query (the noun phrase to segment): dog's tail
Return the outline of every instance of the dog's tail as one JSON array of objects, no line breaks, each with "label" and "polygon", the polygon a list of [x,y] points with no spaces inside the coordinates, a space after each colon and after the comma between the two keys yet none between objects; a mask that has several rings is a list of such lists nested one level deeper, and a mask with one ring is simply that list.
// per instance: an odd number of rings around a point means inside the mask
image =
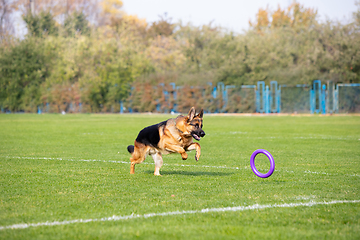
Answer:
[{"label": "dog's tail", "polygon": [[128,151],[131,155],[134,151],[134,146],[133,145],[129,145],[127,148]]}]

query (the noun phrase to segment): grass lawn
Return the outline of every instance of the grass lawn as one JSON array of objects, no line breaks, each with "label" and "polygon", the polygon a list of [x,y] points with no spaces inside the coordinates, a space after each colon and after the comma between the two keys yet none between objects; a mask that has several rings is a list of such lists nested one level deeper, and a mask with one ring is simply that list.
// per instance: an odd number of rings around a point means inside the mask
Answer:
[{"label": "grass lawn", "polygon": [[[195,151],[190,153],[188,160],[183,161],[178,153],[164,156],[164,165],[161,169],[161,177],[153,176],[154,166],[152,158],[148,157],[144,163],[136,166],[135,175],[130,175],[129,155],[125,147],[133,143],[139,131],[146,126],[151,125],[172,117],[171,115],[64,115],[0,114],[0,239],[225,239],[360,239],[360,116],[354,116],[237,116],[204,116],[204,129],[206,136],[201,140],[202,154],[198,163],[194,158]],[[266,179],[259,178],[251,170],[249,160],[252,153],[259,148],[268,150],[274,157],[276,166],[273,175]],[[264,173],[268,171],[270,164],[264,154],[256,157],[256,167]]]}]

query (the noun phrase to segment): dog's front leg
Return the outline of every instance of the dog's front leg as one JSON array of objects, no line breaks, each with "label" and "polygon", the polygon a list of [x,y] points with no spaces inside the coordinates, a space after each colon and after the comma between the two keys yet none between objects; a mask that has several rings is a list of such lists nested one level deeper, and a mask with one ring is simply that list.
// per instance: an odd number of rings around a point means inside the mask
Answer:
[{"label": "dog's front leg", "polygon": [[188,156],[184,148],[180,146],[176,145],[167,144],[166,143],[165,148],[167,151],[180,153],[183,160],[186,160]]},{"label": "dog's front leg", "polygon": [[195,159],[197,161],[199,160],[201,153],[201,148],[199,143],[195,142],[191,144],[186,148],[187,151],[196,150]]}]

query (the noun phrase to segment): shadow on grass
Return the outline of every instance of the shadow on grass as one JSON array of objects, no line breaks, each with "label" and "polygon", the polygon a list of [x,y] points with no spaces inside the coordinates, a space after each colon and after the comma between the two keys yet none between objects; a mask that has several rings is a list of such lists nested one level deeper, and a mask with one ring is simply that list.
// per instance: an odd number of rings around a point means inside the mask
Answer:
[{"label": "shadow on grass", "polygon": [[[165,171],[160,171],[161,175],[182,175],[199,176],[226,176],[234,174],[234,173],[215,172],[194,171],[180,171],[182,170],[176,171],[167,171],[163,170]],[[154,174],[154,171],[149,170],[145,172],[149,174]]]}]

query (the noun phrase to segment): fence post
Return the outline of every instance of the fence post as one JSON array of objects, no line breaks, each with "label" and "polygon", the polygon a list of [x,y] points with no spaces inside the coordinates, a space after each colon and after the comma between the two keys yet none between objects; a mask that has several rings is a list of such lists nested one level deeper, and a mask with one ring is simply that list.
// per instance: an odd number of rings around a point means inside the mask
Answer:
[{"label": "fence post", "polygon": [[282,112],[281,111],[281,85],[279,85],[277,97],[278,97],[278,113]]},{"label": "fence post", "polygon": [[[169,103],[171,106],[171,100],[173,103],[173,105],[171,109],[170,108],[170,113],[172,113],[176,112],[177,105],[176,104],[176,97],[177,99],[176,93],[177,95],[176,88],[176,84],[173,82],[169,84],[172,86],[172,90],[171,93],[169,95],[169,99],[170,99]],[[171,98],[171,94],[172,92],[172,101]]]},{"label": "fence post", "polygon": [[312,88],[310,91],[310,113],[313,114],[314,114],[315,104],[314,90]]},{"label": "fence post", "polygon": [[257,103],[257,107],[258,111],[257,112],[261,113],[265,113],[266,96],[265,91],[265,82],[263,81],[258,81],[257,84]]},{"label": "fence post", "polygon": [[321,110],[322,114],[326,114],[326,85],[324,84],[322,85],[321,96],[320,94],[321,98]]},{"label": "fence post", "polygon": [[338,113],[339,112],[338,103],[338,88],[334,83],[333,90],[333,105],[334,113]]},{"label": "fence post", "polygon": [[266,86],[265,89],[265,96],[264,100],[265,104],[265,113],[268,114],[270,113],[270,97],[269,90],[269,86]]},{"label": "fence post", "polygon": [[[270,84],[270,112],[276,113],[279,112],[279,96],[278,85],[277,81],[271,81]],[[272,106],[273,105],[275,106]]]},{"label": "fence post", "polygon": [[123,101],[120,101],[120,114],[123,114],[124,112],[124,110]]},{"label": "fence post", "polygon": [[259,89],[255,88],[255,99],[256,97],[255,101],[256,107],[256,112],[258,112],[259,114],[260,110],[260,96]]},{"label": "fence post", "polygon": [[[218,92],[219,90],[219,94],[218,96],[219,98],[221,93],[222,102],[221,101],[220,103],[219,101],[220,106],[218,106],[218,112],[223,112],[224,106],[224,102],[225,98],[224,100],[225,94],[225,86],[223,82],[218,82],[217,87]],[[221,107],[221,103],[222,103],[222,105]]]},{"label": "fence post", "polygon": [[[314,112],[319,113],[321,110],[321,80],[314,80],[313,82],[314,98]],[[316,104],[317,103],[319,104]]]}]

